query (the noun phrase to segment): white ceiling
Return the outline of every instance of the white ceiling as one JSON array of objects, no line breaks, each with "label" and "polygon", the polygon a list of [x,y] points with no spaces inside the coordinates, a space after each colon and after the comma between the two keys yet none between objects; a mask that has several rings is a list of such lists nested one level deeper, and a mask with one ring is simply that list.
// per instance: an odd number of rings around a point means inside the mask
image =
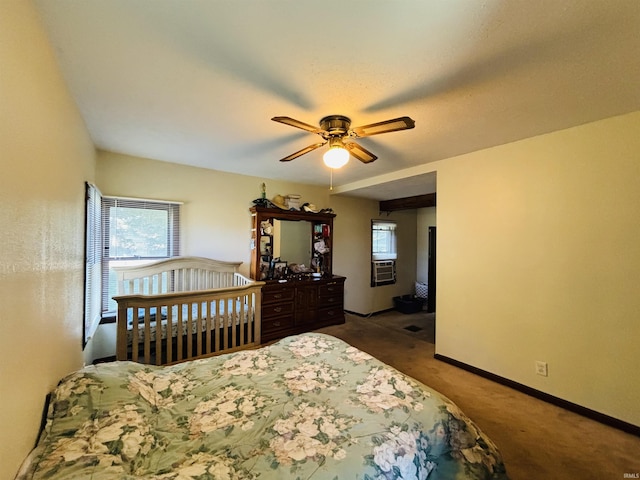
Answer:
[{"label": "white ceiling", "polygon": [[342,192],[383,200],[435,192],[435,177],[430,175],[360,188],[367,180],[465,153],[640,109],[640,2],[636,0],[365,0],[276,0],[266,1],[188,0],[35,0],[68,84],[98,149],[254,176],[329,186],[329,172],[321,160],[322,148],[284,164],[277,160],[319,140],[319,136],[269,120],[274,116],[288,116],[316,126],[323,115],[347,115],[356,126],[408,115],[416,121],[415,129],[360,139],[361,144],[380,158],[367,166],[352,158],[347,166],[334,173],[333,184]]}]

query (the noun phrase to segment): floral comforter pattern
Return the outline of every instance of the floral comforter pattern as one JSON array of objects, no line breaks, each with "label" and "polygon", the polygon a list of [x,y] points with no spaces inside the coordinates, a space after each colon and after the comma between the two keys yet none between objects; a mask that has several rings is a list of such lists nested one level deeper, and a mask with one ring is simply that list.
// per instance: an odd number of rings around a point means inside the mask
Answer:
[{"label": "floral comforter pattern", "polygon": [[407,479],[507,479],[501,457],[493,443],[452,402],[429,388],[342,341],[328,335],[311,333],[286,338],[271,346],[160,368],[128,362],[115,362],[86,367],[64,378],[53,393],[42,438],[21,469],[19,479],[171,479],[175,480],[202,479],[351,479],[374,480]]}]

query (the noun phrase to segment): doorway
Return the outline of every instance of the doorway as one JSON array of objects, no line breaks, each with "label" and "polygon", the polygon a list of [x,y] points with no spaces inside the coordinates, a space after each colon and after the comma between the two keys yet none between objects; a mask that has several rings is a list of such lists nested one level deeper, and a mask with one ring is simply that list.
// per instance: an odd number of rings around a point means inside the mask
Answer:
[{"label": "doorway", "polygon": [[436,227],[431,225],[428,229],[428,270],[427,274],[428,282],[427,305],[427,313],[434,313],[436,309]]}]

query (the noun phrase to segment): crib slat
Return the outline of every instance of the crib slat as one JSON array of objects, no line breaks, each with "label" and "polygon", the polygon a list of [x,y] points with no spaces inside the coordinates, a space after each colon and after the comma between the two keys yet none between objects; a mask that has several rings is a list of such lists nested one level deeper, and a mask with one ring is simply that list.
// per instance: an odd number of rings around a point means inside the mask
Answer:
[{"label": "crib slat", "polygon": [[173,359],[173,349],[172,334],[171,330],[174,323],[173,308],[173,303],[168,303],[166,307],[167,314],[166,327],[167,331],[166,340],[166,359],[165,363],[170,363]]},{"label": "crib slat", "polygon": [[[176,304],[176,308],[178,315],[178,332],[181,334],[178,336],[182,336],[182,306],[178,303]],[[184,357],[182,351],[182,342],[179,338],[178,343],[178,352],[176,360],[182,360]]]},{"label": "crib slat", "polygon": [[243,325],[246,324],[246,328],[241,329],[241,342],[243,345],[251,342],[251,330],[252,328],[250,312],[251,312],[251,308],[250,304],[252,295],[247,293],[243,298],[243,309],[241,313]]},{"label": "crib slat", "polygon": [[137,308],[131,308],[132,312],[132,344],[131,342],[132,348],[132,359],[134,362],[138,362],[139,352],[138,346],[139,344],[139,325],[137,320],[139,313]]},{"label": "crib slat", "polygon": [[[193,336],[188,333],[187,333],[186,337],[187,345],[187,358],[192,358],[193,356]],[[186,311],[187,317],[187,332],[192,332],[192,316],[190,311]]]},{"label": "crib slat", "polygon": [[144,311],[144,340],[143,338],[144,346],[144,354],[143,363],[149,363],[150,359],[151,348],[150,341],[151,336],[150,329],[150,312],[147,306]]},{"label": "crib slat", "polygon": [[[242,310],[238,313],[240,333],[239,331],[239,345],[245,345],[245,312],[243,307]],[[239,305],[246,305],[247,296],[238,297]],[[248,321],[246,323],[247,329],[249,326]]]},{"label": "crib slat", "polygon": [[204,304],[206,307],[206,353],[212,353],[212,340],[211,336],[212,328],[212,319],[211,306],[212,306],[211,302],[207,302]]},{"label": "crib slat", "polygon": [[231,306],[227,305],[227,307],[231,307],[231,329],[232,333],[231,338],[231,348],[238,346],[237,337],[236,338],[237,330],[237,318],[236,314],[237,306],[237,301],[238,297],[234,297],[228,301],[231,302]]},{"label": "crib slat", "polygon": [[221,304],[220,300],[214,300],[214,317],[213,332],[214,342],[213,352],[218,352],[220,349],[220,343],[221,321]]},{"label": "crib slat", "polygon": [[[197,334],[196,338],[197,350],[197,354],[198,356],[202,355],[202,317],[201,306],[202,306],[201,302],[198,302],[196,308],[196,317],[195,321],[196,321]],[[193,307],[193,303],[189,306],[191,307],[190,312]]]},{"label": "crib slat", "polygon": [[228,305],[225,305],[224,312],[221,316],[221,320],[223,325],[222,332],[223,338],[224,350],[228,349],[229,347],[227,331],[229,324],[228,320],[229,312]]},{"label": "crib slat", "polygon": [[[155,323],[156,327],[155,336],[155,349],[156,365],[160,365],[162,362],[162,322],[161,307],[158,303],[155,307]],[[146,360],[149,361],[150,359]]]}]

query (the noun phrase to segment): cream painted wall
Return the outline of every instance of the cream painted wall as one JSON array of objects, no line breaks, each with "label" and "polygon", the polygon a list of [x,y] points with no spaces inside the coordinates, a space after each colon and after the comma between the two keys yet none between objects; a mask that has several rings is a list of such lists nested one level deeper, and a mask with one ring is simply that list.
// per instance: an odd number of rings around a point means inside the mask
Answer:
[{"label": "cream painted wall", "polygon": [[104,195],[108,195],[179,201],[184,202],[181,212],[182,238],[182,253],[186,255],[197,255],[228,261],[242,261],[241,273],[248,275],[250,264],[250,231],[251,219],[249,210],[253,200],[260,197],[260,184],[266,183],[267,197],[272,198],[278,194],[286,195],[292,193],[301,194],[303,202],[313,203],[320,208],[329,208],[329,188],[297,184],[186,166],[108,152],[99,151],[96,174],[96,183]]},{"label": "cream painted wall", "polygon": [[[640,425],[640,384],[638,380],[640,320],[640,112],[625,115],[449,159],[437,164],[438,177],[437,353],[474,366],[635,425]],[[549,377],[535,375],[534,361],[548,361]]]},{"label": "cream painted wall", "polygon": [[[331,200],[332,207],[338,214],[334,222],[335,237],[334,242],[334,274],[346,276],[345,289],[345,310],[365,315],[393,308],[393,297],[414,292],[416,264],[416,210],[394,212],[389,215],[379,213],[379,203],[375,201],[344,196],[334,195]],[[371,219],[381,219],[396,220],[398,240],[397,284],[375,287],[370,287],[371,237]]]},{"label": "cream painted wall", "polygon": [[34,445],[46,395],[62,376],[83,365],[82,347],[84,224],[84,181],[93,179],[95,153],[84,124],[65,86],[37,14],[29,0],[6,0],[0,3],[0,150],[2,170],[0,178],[0,217],[2,245],[0,252],[0,346],[3,357],[0,368],[0,479],[13,479],[20,464]]}]

